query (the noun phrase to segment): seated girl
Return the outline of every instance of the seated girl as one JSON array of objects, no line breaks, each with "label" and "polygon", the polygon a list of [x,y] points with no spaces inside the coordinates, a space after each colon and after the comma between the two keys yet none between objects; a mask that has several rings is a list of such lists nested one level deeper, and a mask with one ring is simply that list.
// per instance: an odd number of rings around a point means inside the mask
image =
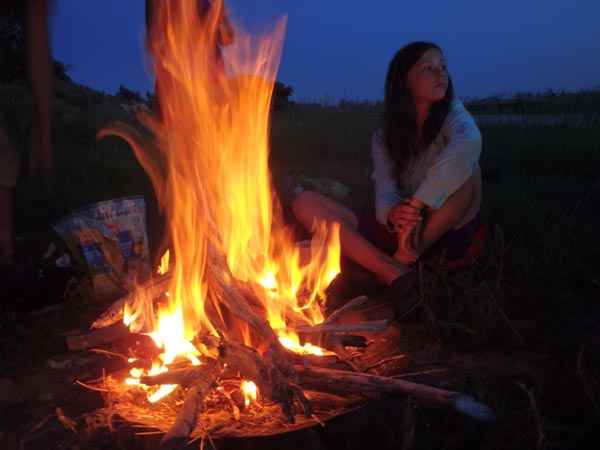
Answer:
[{"label": "seated girl", "polygon": [[371,272],[400,299],[414,283],[413,265],[430,247],[446,252],[447,259],[460,259],[469,245],[479,223],[481,199],[481,174],[479,163],[481,148],[481,135],[472,117],[466,110],[460,101],[454,99],[452,82],[448,74],[444,57],[438,45],[427,42],[413,42],[400,49],[391,61],[387,72],[382,126],[373,136],[371,147],[374,170],[372,175],[375,185],[375,219],[367,217],[313,191],[305,191],[296,197],[292,205],[293,214],[307,230],[311,231],[317,220],[340,223],[341,253]]}]

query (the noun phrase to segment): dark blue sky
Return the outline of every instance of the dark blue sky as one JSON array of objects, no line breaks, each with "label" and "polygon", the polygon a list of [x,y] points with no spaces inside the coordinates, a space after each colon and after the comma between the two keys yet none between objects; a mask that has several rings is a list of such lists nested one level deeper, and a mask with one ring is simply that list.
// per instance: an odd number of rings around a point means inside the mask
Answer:
[{"label": "dark blue sky", "polygon": [[[459,97],[481,97],[525,91],[539,92],[549,89],[575,90],[600,87],[600,0],[428,0],[226,0],[231,16],[249,30],[261,30],[287,13],[288,22],[278,80],[293,87],[295,100],[320,101],[326,97],[335,102],[345,96],[352,100],[381,99],[385,74],[389,60],[402,45],[414,40],[432,40],[442,47]],[[77,82],[113,94],[121,84],[144,94],[153,85],[144,68],[143,44],[144,30],[144,0],[56,0],[52,23],[52,46],[54,58],[72,65],[70,76]]]}]

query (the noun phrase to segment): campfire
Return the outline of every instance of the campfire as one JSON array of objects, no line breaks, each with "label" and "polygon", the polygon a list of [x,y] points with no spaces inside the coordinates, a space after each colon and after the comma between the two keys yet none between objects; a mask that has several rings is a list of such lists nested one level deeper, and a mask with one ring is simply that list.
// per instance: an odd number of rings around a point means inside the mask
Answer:
[{"label": "campfire", "polygon": [[[219,48],[223,40],[223,2],[216,0],[206,14],[199,14],[196,1],[158,2],[155,19],[149,34],[161,115],[140,114],[139,119],[151,134],[117,123],[101,131],[100,136],[118,135],[127,141],[152,181],[162,212],[168,221],[168,252],[163,258],[159,272],[130,290],[130,294],[114,303],[92,326],[101,329],[123,321],[131,332],[151,336],[157,349],[131,357],[129,373],[113,374],[105,380],[108,408],[130,421],[165,430],[164,446],[174,448],[192,437],[266,435],[316,424],[364,404],[382,393],[408,394],[429,403],[458,405],[467,398],[456,393],[391,378],[364,373],[367,367],[355,350],[366,347],[365,333],[384,332],[388,327],[387,320],[349,322],[341,318],[368,299],[360,295],[325,318],[326,287],[340,271],[340,249],[338,229],[315,222],[312,241],[299,245],[284,222],[279,201],[273,188],[268,167],[268,138],[271,97],[283,42],[285,19],[281,19],[268,33],[257,39],[236,26],[232,44]],[[391,353],[386,358],[400,360],[404,356]]]}]

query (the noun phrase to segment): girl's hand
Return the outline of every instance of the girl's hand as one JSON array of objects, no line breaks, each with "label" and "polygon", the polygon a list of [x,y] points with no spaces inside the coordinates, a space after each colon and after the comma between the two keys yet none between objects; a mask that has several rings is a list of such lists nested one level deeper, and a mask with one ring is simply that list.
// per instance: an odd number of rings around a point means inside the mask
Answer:
[{"label": "girl's hand", "polygon": [[391,225],[394,231],[400,233],[410,233],[422,220],[421,211],[422,207],[420,207],[416,204],[417,201],[407,198],[405,198],[402,204],[398,204],[391,208],[388,214],[388,221]]}]

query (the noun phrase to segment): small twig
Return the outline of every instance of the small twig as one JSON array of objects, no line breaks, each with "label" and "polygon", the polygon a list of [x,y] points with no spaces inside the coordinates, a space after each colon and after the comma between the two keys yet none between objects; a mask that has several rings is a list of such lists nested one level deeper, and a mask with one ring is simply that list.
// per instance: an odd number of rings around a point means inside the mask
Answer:
[{"label": "small twig", "polygon": [[100,388],[93,386],[89,385],[78,380],[75,380],[75,383],[80,385],[88,389],[100,392],[109,392],[112,390]]},{"label": "small twig", "polygon": [[311,416],[320,426],[324,427],[326,426],[324,422],[313,412]]},{"label": "small twig", "polygon": [[357,297],[356,297],[351,300],[337,309],[325,319],[323,323],[327,324],[335,322],[337,319],[347,312],[361,305],[368,300],[368,296],[362,295]]},{"label": "small twig", "polygon": [[391,378],[402,378],[411,376],[428,375],[433,373],[446,372],[449,370],[446,368],[437,368],[435,369],[431,369],[423,371],[415,372],[409,372],[391,376]]},{"label": "small twig", "polygon": [[401,354],[403,355],[396,355],[391,357],[385,358],[369,366],[364,369],[365,373],[371,369],[383,364],[405,358],[405,355]]},{"label": "small twig", "polygon": [[340,335],[332,334],[327,334],[323,336],[321,341],[321,345],[325,348],[332,351],[337,354],[341,361],[346,362],[351,368],[357,372],[365,372],[365,371],[360,364],[356,359],[345,347]]}]

